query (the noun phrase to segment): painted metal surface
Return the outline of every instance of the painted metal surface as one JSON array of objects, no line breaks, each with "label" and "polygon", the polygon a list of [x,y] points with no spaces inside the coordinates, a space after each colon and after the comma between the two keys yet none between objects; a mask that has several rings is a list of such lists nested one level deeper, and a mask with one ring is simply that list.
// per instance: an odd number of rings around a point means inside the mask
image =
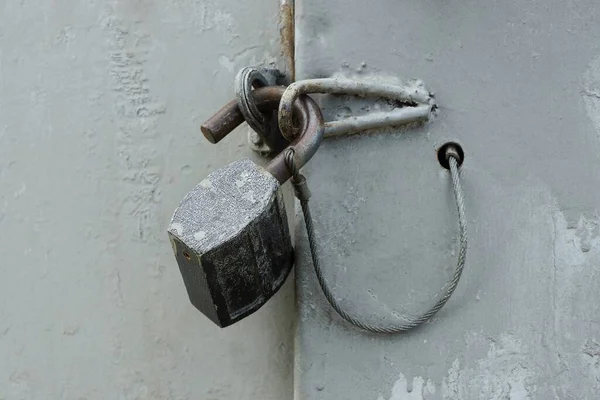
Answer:
[{"label": "painted metal surface", "polygon": [[[423,127],[326,141],[306,169],[315,223],[323,250],[325,276],[343,305],[376,321],[394,311],[415,312],[434,302],[435,291],[448,278],[455,255],[455,215],[448,172],[436,160],[436,148],[448,141],[460,142],[467,156],[462,170],[470,233],[469,257],[460,285],[451,300],[432,322],[406,335],[386,336],[365,333],[345,323],[327,304],[315,279],[303,226],[297,226],[297,293],[299,304],[295,362],[295,399],[427,400],[595,398],[600,390],[600,309],[597,291],[600,281],[600,183],[600,5],[590,0],[532,2],[516,1],[495,2],[418,0],[369,2],[304,0],[296,3],[296,79],[324,77],[338,74],[424,80],[440,105],[436,120]],[[324,103],[326,119],[368,112],[366,103],[327,99]]]},{"label": "painted metal surface", "polygon": [[240,67],[278,60],[277,2],[266,0],[247,2],[236,0],[173,0],[129,1],[0,1],[0,232],[0,398],[14,400],[81,399],[291,399],[291,338],[294,312],[293,285],[288,284],[251,318],[223,331],[203,316],[190,304],[166,234],[171,214],[185,194],[212,170],[251,154],[243,130],[235,131],[215,147],[202,138],[198,127],[212,112],[234,96],[233,80]]}]

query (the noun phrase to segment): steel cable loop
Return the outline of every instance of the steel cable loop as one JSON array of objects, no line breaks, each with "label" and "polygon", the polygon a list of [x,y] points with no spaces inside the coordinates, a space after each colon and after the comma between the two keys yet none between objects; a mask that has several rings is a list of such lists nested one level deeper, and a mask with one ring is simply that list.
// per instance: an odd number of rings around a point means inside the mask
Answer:
[{"label": "steel cable loop", "polygon": [[[459,162],[453,154],[447,157],[449,163],[453,186],[454,194],[457,206],[459,224],[460,246],[457,263],[453,276],[444,286],[446,287],[442,296],[428,311],[419,316],[406,316],[402,318],[405,322],[392,323],[388,325],[375,325],[367,323],[345,311],[336,299],[323,275],[318,251],[317,240],[308,202],[308,198],[299,198],[304,218],[314,269],[320,286],[326,298],[335,311],[348,322],[369,332],[390,334],[404,332],[420,326],[431,319],[448,301],[457,287],[465,265],[467,249],[467,225],[463,194],[459,174]],[[286,160],[291,171],[295,171],[293,182],[302,180],[296,169],[292,150],[288,149]]]}]

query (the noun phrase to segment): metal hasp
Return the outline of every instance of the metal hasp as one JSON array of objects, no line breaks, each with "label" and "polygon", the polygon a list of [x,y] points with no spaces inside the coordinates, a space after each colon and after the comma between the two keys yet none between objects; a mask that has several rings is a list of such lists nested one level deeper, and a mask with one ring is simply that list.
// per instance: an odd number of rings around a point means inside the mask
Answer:
[{"label": "metal hasp", "polygon": [[[294,263],[293,248],[280,185],[290,178],[283,154],[279,154],[264,168],[247,159],[237,161],[212,173],[184,198],[173,216],[168,232],[191,303],[220,327],[226,327],[256,311],[282,286]],[[296,162],[302,165],[315,153],[323,138],[323,119],[320,109],[312,99],[304,95],[295,105],[302,134],[289,146],[295,150]],[[225,106],[202,126],[203,133],[214,143],[218,142],[244,120],[235,100]],[[260,110],[276,109],[284,89],[279,87],[256,88],[253,92],[255,103]]]},{"label": "metal hasp", "polygon": [[404,85],[397,85],[356,80],[337,77],[331,78],[309,79],[295,82],[289,85],[280,101],[278,119],[281,133],[286,139],[293,140],[297,131],[293,130],[292,107],[297,97],[303,94],[326,94],[353,95],[363,97],[369,96],[386,99],[403,105],[388,112],[373,112],[366,115],[348,118],[337,121],[329,121],[325,123],[325,138],[357,133],[372,129],[396,127],[420,121],[429,121],[437,107],[433,94],[428,91],[421,80],[416,80]]}]

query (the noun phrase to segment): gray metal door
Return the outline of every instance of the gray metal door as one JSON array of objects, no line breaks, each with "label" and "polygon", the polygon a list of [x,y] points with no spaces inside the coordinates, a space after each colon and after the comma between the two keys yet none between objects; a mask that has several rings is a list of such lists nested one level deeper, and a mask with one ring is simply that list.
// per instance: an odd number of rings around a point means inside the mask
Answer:
[{"label": "gray metal door", "polygon": [[[449,139],[459,141],[467,154],[462,170],[470,235],[469,255],[461,283],[446,307],[428,324],[406,334],[386,336],[365,333],[342,321],[326,302],[314,277],[303,226],[298,226],[298,318],[295,391],[296,399],[579,399],[596,397],[600,389],[600,249],[598,207],[600,200],[600,6],[594,1],[495,2],[418,0],[396,1],[303,0],[296,4],[296,78],[329,76],[336,73],[419,78],[435,93],[440,109],[436,120],[423,127],[326,141],[306,170],[314,194],[311,199],[327,279],[344,306],[376,322],[396,318],[392,312],[417,313],[429,306],[456,265],[456,215],[449,175],[437,162],[435,149]],[[325,111],[330,119],[348,112],[335,104],[325,102]]]}]

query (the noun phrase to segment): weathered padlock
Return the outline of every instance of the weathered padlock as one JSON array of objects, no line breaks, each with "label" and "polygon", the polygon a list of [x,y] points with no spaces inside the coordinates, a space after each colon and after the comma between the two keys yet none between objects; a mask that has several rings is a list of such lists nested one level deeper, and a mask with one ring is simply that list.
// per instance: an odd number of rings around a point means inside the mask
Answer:
[{"label": "weathered padlock", "polygon": [[[294,257],[285,208],[280,187],[291,176],[282,151],[264,168],[247,159],[234,162],[212,173],[184,198],[174,214],[168,232],[187,291],[192,304],[220,327],[228,326],[259,309],[283,284],[293,265]],[[304,96],[294,104],[301,134],[290,146],[295,150],[295,161],[298,168],[305,164],[315,153],[323,138],[324,124],[320,109],[311,98]],[[211,142],[216,143],[244,121],[235,100],[224,107],[202,126],[203,133]],[[255,104],[262,110],[276,109],[285,88],[272,86],[253,90]]]}]

